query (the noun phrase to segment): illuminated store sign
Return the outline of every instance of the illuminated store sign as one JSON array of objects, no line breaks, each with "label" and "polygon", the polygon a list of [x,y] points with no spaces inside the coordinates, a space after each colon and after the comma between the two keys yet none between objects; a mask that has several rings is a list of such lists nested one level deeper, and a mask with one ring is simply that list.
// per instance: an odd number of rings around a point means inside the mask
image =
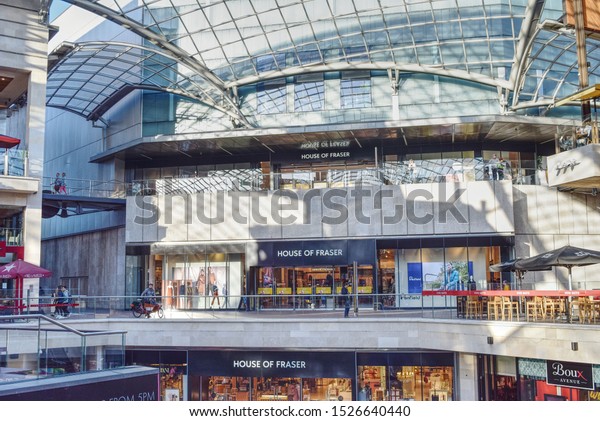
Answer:
[{"label": "illuminated store sign", "polygon": [[579,363],[555,361],[547,360],[547,383],[552,385],[582,389],[594,390],[593,376],[592,371],[592,365]]}]

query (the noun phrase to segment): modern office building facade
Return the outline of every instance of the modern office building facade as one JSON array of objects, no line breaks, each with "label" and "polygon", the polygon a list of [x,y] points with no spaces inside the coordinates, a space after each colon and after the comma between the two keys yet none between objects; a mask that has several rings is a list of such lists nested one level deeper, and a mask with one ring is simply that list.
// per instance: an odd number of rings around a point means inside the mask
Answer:
[{"label": "modern office building facade", "polygon": [[[46,177],[65,171],[72,182],[87,179],[121,183],[127,197],[125,210],[44,220],[44,263],[58,269],[52,281],[67,280],[81,295],[133,295],[152,282],[171,306],[187,310],[236,309],[242,304],[254,310],[340,309],[342,284],[351,283],[355,309],[454,308],[457,298],[422,294],[447,285],[446,270],[458,272],[459,290],[471,279],[477,289],[566,289],[567,277],[560,269],[527,274],[518,286],[513,276],[490,273],[489,266],[514,257],[525,257],[566,244],[600,249],[598,199],[591,175],[587,184],[566,188],[547,185],[554,169],[546,162],[582,124],[581,109],[575,102],[555,108],[556,101],[579,90],[576,34],[560,1],[499,0],[495,1],[234,1],[104,2],[69,0],[72,6],[53,21],[60,30],[52,40],[48,85]],[[446,395],[419,386],[419,393],[398,392],[402,377],[435,375],[441,384],[459,386],[458,356],[432,343],[429,350],[396,347],[356,351],[355,347],[339,350],[339,367],[330,372],[285,375],[285,371],[252,374],[252,361],[286,361],[275,349],[243,350],[244,341],[228,344],[240,352],[265,353],[248,359],[234,353],[230,359],[251,365],[218,373],[196,361],[214,361],[218,352],[196,349],[197,359],[181,361],[198,376],[186,397],[206,398],[219,393],[212,376],[240,378],[229,389],[258,394],[263,378],[282,377],[292,396],[301,379],[331,378],[356,399],[361,388],[355,379],[377,379],[384,398],[453,399],[461,396],[446,387]],[[600,56],[597,36],[586,37],[590,85],[598,81]],[[576,290],[598,288],[593,267],[574,268]],[[506,356],[511,388],[516,389],[516,358],[525,355],[516,350]],[[525,361],[520,372],[538,378],[545,363]],[[65,260],[72,250],[90,250]],[[329,396],[321,381],[320,397]],[[365,363],[343,365],[346,359]],[[328,362],[331,355],[314,355]],[[215,284],[221,296],[212,297]]]}]

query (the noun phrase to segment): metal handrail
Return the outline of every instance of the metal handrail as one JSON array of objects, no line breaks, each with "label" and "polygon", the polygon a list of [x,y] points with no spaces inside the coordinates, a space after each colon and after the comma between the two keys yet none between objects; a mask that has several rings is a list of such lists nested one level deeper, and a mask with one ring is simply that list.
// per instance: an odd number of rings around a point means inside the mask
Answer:
[{"label": "metal handrail", "polygon": [[[337,292],[327,294],[267,294],[219,295],[219,299],[212,308],[213,296],[209,294],[197,295],[186,295],[160,296],[154,297],[162,306],[167,318],[192,319],[207,314],[214,315],[222,311],[249,311],[255,314],[279,312],[283,314],[292,311],[334,313],[344,308],[344,300],[347,296]],[[462,298],[449,294],[445,295],[417,294],[386,292],[388,293],[350,293],[352,304],[357,303],[357,311],[378,313],[385,317],[396,317],[409,314],[413,317],[444,319],[452,319],[464,317],[461,313]],[[80,320],[88,318],[124,318],[132,317],[130,304],[140,296],[96,296],[74,295],[75,303],[71,304],[71,315]],[[520,291],[486,291],[477,291],[484,294],[512,292],[516,294]],[[35,299],[44,302],[52,297],[40,297]],[[41,304],[42,308],[54,307],[54,304]],[[597,296],[596,292],[582,291],[582,293]],[[540,294],[553,295],[548,291],[539,291]],[[29,308],[34,310],[39,307],[33,303]],[[399,305],[404,300],[411,303],[406,305]],[[473,292],[461,291],[465,294]]]},{"label": "metal handrail", "polygon": [[[83,332],[65,324],[51,317],[41,314],[22,314],[16,315],[0,316],[0,321],[30,320],[38,319],[38,321],[43,320],[60,327],[62,329],[70,332],[82,337],[87,337],[118,334],[127,334],[127,331],[122,330],[108,331],[101,331]],[[8,328],[12,328],[9,330],[16,330],[13,325],[0,325],[0,330],[5,330]],[[45,330],[41,328],[41,324],[38,323],[38,329]]]},{"label": "metal handrail", "polygon": [[[54,338],[50,336],[65,333],[75,335],[73,339],[81,349],[81,354],[77,357],[67,359],[71,361],[78,361],[79,369],[75,367],[71,372],[86,372],[86,362],[88,354],[88,339],[94,337],[104,337],[106,346],[115,345],[109,338],[120,334],[120,344],[122,357],[121,364],[124,364],[124,355],[126,343],[125,337],[127,332],[123,330],[101,331],[82,331],[42,314],[15,314],[13,315],[0,316],[0,331],[6,331],[4,349],[6,353],[9,346],[14,343],[12,335],[16,335],[22,341],[29,340],[37,343],[35,352],[23,352],[35,355],[35,368],[33,364],[26,368],[35,370],[36,375],[32,378],[25,378],[5,379],[4,382],[25,382],[43,377],[68,374],[68,371],[58,372],[54,371],[54,367],[48,366],[48,356],[50,352],[69,346],[67,341],[59,336]],[[37,319],[36,328],[15,322],[29,322]],[[58,329],[41,325],[44,321],[59,328]],[[53,340],[58,341],[53,347],[48,343]],[[35,337],[27,336],[27,332],[34,332]],[[95,342],[92,347],[99,346]],[[19,349],[19,354],[23,350]],[[6,367],[10,369],[15,367]]]}]

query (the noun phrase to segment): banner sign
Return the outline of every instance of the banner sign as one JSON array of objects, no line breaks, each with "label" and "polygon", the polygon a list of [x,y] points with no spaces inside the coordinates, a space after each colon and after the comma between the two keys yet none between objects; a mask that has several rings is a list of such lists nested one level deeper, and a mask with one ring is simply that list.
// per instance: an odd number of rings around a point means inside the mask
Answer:
[{"label": "banner sign", "polygon": [[491,297],[495,296],[518,297],[533,297],[537,296],[544,297],[600,297],[600,290],[526,290],[495,290],[459,291],[437,290],[424,290],[422,293],[423,296],[482,296]]},{"label": "banner sign", "polygon": [[414,293],[419,294],[422,292],[422,263],[407,263],[408,281],[408,294]]}]

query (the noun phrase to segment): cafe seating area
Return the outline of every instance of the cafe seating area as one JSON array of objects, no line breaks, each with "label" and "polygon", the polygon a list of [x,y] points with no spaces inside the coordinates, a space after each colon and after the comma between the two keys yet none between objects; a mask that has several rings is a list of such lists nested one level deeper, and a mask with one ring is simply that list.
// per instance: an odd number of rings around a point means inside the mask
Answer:
[{"label": "cafe seating area", "polygon": [[529,292],[513,291],[513,294],[496,295],[492,292],[484,292],[472,295],[460,294],[457,307],[458,316],[466,319],[498,321],[552,322],[572,322],[586,324],[600,323],[600,297],[588,296],[581,296],[571,297],[565,296],[535,295],[529,296]]}]

